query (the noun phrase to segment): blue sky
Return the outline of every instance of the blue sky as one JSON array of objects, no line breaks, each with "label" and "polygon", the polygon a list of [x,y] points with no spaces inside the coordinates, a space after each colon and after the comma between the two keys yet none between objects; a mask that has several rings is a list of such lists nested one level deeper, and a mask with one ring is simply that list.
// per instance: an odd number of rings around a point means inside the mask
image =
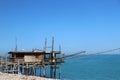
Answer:
[{"label": "blue sky", "polygon": [[15,44],[15,37],[17,37],[18,41],[18,49],[19,51],[23,49],[27,50],[25,51],[30,51],[31,49],[36,48],[42,49],[42,48],[44,44],[44,39],[47,38],[48,40],[48,46],[52,45],[51,44],[51,39],[53,35],[55,39],[55,49],[58,49],[59,43],[62,47],[62,51],[66,53],[70,53],[79,51],[83,50],[90,51],[95,51],[116,48],[120,47],[120,0],[0,0],[0,36],[1,34],[0,43],[0,51],[1,53],[5,53],[9,51],[14,50]]}]

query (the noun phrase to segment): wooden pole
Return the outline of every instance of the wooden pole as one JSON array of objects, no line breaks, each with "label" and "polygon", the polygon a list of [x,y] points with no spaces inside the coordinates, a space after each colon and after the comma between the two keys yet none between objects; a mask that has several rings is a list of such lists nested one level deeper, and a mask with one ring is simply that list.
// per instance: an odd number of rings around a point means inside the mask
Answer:
[{"label": "wooden pole", "polygon": [[59,78],[60,80],[61,72],[61,66],[59,64]]},{"label": "wooden pole", "polygon": [[51,64],[50,69],[50,73],[52,79],[53,77],[53,66]]},{"label": "wooden pole", "polygon": [[44,77],[46,77],[46,68],[47,67],[43,66],[44,72]]},{"label": "wooden pole", "polygon": [[40,77],[41,75],[41,65],[40,67]]},{"label": "wooden pole", "polygon": [[47,39],[48,38],[45,38],[44,49],[44,51],[46,51]]},{"label": "wooden pole", "polygon": [[54,37],[52,37],[52,53],[54,50]]}]

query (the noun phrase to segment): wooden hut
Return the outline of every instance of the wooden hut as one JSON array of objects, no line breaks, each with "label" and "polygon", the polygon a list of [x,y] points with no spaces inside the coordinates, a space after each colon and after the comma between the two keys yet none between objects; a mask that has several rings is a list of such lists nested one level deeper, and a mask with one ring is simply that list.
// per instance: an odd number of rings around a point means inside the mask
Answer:
[{"label": "wooden hut", "polygon": [[9,61],[16,62],[21,62],[19,63],[24,62],[40,62],[44,60],[44,56],[45,52],[43,51],[38,52],[34,51],[30,52],[8,52],[9,56]]}]

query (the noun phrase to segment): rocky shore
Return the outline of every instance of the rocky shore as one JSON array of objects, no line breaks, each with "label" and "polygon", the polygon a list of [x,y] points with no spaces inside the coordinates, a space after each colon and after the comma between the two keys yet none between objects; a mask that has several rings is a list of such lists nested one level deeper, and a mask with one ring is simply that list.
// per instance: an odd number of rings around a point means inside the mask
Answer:
[{"label": "rocky shore", "polygon": [[56,80],[58,79],[53,79],[40,77],[34,76],[29,76],[18,74],[12,74],[4,73],[0,72],[0,80]]}]

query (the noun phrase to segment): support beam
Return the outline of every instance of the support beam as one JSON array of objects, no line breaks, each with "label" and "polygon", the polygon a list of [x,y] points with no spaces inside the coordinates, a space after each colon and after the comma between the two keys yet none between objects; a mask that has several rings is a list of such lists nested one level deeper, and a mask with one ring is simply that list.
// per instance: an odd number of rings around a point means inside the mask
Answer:
[{"label": "support beam", "polygon": [[46,68],[47,67],[43,66],[44,72],[43,70],[44,76],[45,78],[46,76]]}]

